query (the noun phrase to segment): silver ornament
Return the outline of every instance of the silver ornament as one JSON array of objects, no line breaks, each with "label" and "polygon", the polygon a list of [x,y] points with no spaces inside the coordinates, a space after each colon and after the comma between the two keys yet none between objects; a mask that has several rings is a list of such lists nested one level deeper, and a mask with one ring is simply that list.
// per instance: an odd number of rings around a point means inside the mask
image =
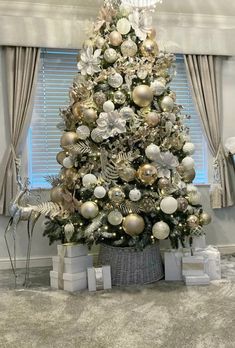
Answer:
[{"label": "silver ornament", "polygon": [[140,190],[139,190],[135,188],[136,189],[134,189],[129,192],[129,196],[130,200],[135,202],[140,200],[142,195],[141,194]]},{"label": "silver ornament", "polygon": [[65,236],[67,242],[71,242],[70,241],[74,233],[75,229],[73,224],[72,223],[68,223],[64,226],[64,230]]},{"label": "silver ornament", "polygon": [[83,176],[82,180],[83,186],[88,188],[93,185],[95,185],[97,182],[97,177],[95,175],[91,174],[87,174]]},{"label": "silver ornament", "polygon": [[98,128],[94,128],[91,133],[91,139],[96,143],[101,143],[103,140],[102,134],[101,136],[99,129],[98,131]]},{"label": "silver ornament", "polygon": [[101,199],[105,197],[106,193],[106,189],[102,186],[97,186],[94,191],[94,194],[96,198]]},{"label": "silver ornament", "polygon": [[103,110],[108,113],[109,112],[110,112],[114,111],[115,107],[115,106],[112,101],[109,100],[107,101],[103,104]]},{"label": "silver ornament", "polygon": [[117,104],[121,105],[125,103],[126,99],[126,95],[121,91],[116,91],[114,94],[114,102]]},{"label": "silver ornament", "polygon": [[65,157],[63,161],[63,165],[64,167],[70,169],[68,168],[72,168],[74,164],[71,158],[72,157]]},{"label": "silver ornament", "polygon": [[155,81],[151,83],[151,88],[153,92],[154,95],[159,96],[163,94],[165,90],[166,86],[165,85],[162,81],[161,79],[159,79],[155,80]]},{"label": "silver ornament", "polygon": [[133,118],[135,114],[133,110],[129,107],[124,107],[120,110],[120,114],[123,119],[128,120],[132,119]]},{"label": "silver ornament", "polygon": [[163,97],[163,98],[160,105],[161,105],[162,110],[165,112],[170,112],[172,111],[174,106],[174,102],[173,99],[168,96],[167,96]]},{"label": "silver ornament", "polygon": [[112,48],[109,48],[105,50],[104,54],[104,58],[106,61],[106,62],[110,63],[114,63],[117,59],[118,58],[116,50]]},{"label": "silver ornament", "polygon": [[148,145],[145,150],[146,157],[151,160],[154,161],[156,161],[159,157],[160,153],[160,149],[159,146],[156,145],[152,143],[153,144]]},{"label": "silver ornament", "polygon": [[121,75],[122,74],[116,73],[114,74],[109,76],[108,78],[108,82],[111,87],[116,88],[120,87],[123,83],[123,79]]},{"label": "silver ornament", "polygon": [[121,52],[124,57],[134,57],[136,54],[138,50],[138,48],[135,42],[130,39],[129,39],[125,41],[124,41],[121,46]]},{"label": "silver ornament", "polygon": [[138,70],[137,74],[138,78],[142,79],[143,80],[147,77],[148,73],[148,71],[144,68],[140,68],[142,69]]},{"label": "silver ornament", "polygon": [[87,219],[91,219],[95,218],[98,214],[99,213],[99,209],[96,203],[91,201],[87,201],[81,205],[80,211],[82,216]]},{"label": "silver ornament", "polygon": [[164,239],[168,237],[170,232],[170,228],[169,228],[168,224],[163,221],[159,221],[153,225],[152,232],[154,237],[160,240]]},{"label": "silver ornament", "polygon": [[89,127],[88,127],[84,125],[80,126],[79,126],[76,131],[76,132],[78,135],[79,139],[83,140],[87,139],[90,135],[90,131]]}]

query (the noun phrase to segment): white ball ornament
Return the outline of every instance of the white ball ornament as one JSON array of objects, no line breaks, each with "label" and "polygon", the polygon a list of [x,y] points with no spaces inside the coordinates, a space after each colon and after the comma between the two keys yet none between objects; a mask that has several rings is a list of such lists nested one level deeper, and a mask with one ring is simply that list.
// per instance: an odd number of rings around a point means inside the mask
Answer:
[{"label": "white ball ornament", "polygon": [[159,221],[153,225],[152,232],[154,237],[160,240],[164,239],[168,237],[170,232],[170,228],[169,228],[168,224],[163,221]]},{"label": "white ball ornament", "polygon": [[124,107],[120,110],[120,114],[123,119],[128,120],[129,120],[134,117],[135,114],[133,110],[129,107]]},{"label": "white ball ornament", "polygon": [[191,205],[199,205],[201,202],[201,193],[199,192],[190,192],[188,195],[188,200]]},{"label": "white ball ornament", "polygon": [[134,57],[136,54],[138,50],[138,48],[135,42],[130,39],[128,39],[123,42],[121,46],[121,52],[124,57]]},{"label": "white ball ornament", "polygon": [[79,126],[76,131],[77,135],[78,135],[79,139],[83,140],[87,139],[90,135],[90,131],[89,127],[88,127],[84,125],[80,126]]},{"label": "white ball ornament", "polygon": [[89,187],[93,185],[96,185],[97,181],[97,179],[95,175],[91,174],[87,174],[83,176],[82,180],[83,186],[88,188]]},{"label": "white ball ornament", "polygon": [[121,224],[123,220],[123,216],[122,215],[118,210],[113,210],[115,211],[111,211],[108,215],[108,221],[111,225],[116,226]]},{"label": "white ball ornament", "polygon": [[177,210],[178,204],[177,200],[174,198],[170,196],[168,197],[163,198],[160,204],[160,208],[164,213],[168,214],[172,214]]},{"label": "white ball ornament", "polygon": [[117,29],[120,34],[124,35],[128,34],[131,28],[131,25],[128,19],[126,18],[122,18],[117,21],[117,26],[116,24]]},{"label": "white ball ornament", "polygon": [[63,166],[68,169],[73,167],[74,164],[73,163],[72,159],[69,157],[65,157],[63,161]]},{"label": "white ball ornament", "polygon": [[153,92],[154,95],[159,96],[163,94],[165,90],[166,86],[164,82],[162,80],[158,79],[154,81],[151,84],[151,88]]},{"label": "white ball ornament", "polygon": [[135,188],[136,189],[134,189],[129,192],[129,196],[130,200],[135,202],[140,200],[141,198],[141,194],[140,190],[139,190]]},{"label": "white ball ornament", "polygon": [[188,156],[187,155],[184,159],[183,157],[182,164],[186,170],[189,170],[194,168],[194,159],[192,157]]},{"label": "white ball ornament", "polygon": [[116,50],[112,48],[109,48],[105,50],[104,54],[104,58],[106,61],[106,62],[110,63],[114,63],[117,59],[118,55],[117,57],[117,53]]},{"label": "white ball ornament", "polygon": [[96,203],[91,201],[84,202],[81,206],[80,212],[83,217],[87,219],[91,219],[95,218],[98,214],[99,213],[99,209]]},{"label": "white ball ornament", "polygon": [[106,193],[106,189],[102,186],[97,186],[94,191],[94,194],[96,198],[101,199],[105,197]]},{"label": "white ball ornament", "polygon": [[110,112],[114,111],[115,107],[114,103],[111,101],[110,100],[106,101],[103,105],[103,110],[108,113],[109,112]]},{"label": "white ball ornament", "polygon": [[154,161],[156,161],[159,157],[160,152],[160,148],[156,145],[152,143],[153,144],[148,145],[145,150],[146,157],[151,160]]},{"label": "white ball ornament", "polygon": [[192,155],[195,151],[195,146],[194,144],[190,142],[186,142],[183,147],[183,152],[189,155]]},{"label": "white ball ornament", "polygon": [[123,79],[121,75],[122,74],[117,73],[110,75],[108,78],[108,83],[111,87],[116,88],[120,87],[123,83]]}]

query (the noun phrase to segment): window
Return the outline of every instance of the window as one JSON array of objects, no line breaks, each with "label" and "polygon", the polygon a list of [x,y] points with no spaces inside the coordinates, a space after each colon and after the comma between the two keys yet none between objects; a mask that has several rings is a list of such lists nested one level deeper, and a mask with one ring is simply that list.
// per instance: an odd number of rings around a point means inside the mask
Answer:
[{"label": "window", "polygon": [[[76,63],[77,55],[77,51],[73,50],[43,49],[41,55],[41,63],[32,120],[28,138],[29,144],[29,174],[32,188],[48,188],[49,184],[45,181],[45,176],[50,175],[55,175],[59,172],[60,166],[56,160],[56,155],[60,150],[60,143],[61,131],[55,126],[60,122],[59,109],[68,105],[69,101],[68,92],[77,71]],[[207,183],[207,154],[205,141],[203,137],[199,119],[194,107],[188,84],[184,62],[182,55],[177,55],[177,74],[172,83],[172,89],[177,93],[177,102],[185,107],[183,113],[191,115],[191,119],[186,121],[190,128],[190,133],[192,141],[196,146],[195,159],[197,175],[194,183]]]}]

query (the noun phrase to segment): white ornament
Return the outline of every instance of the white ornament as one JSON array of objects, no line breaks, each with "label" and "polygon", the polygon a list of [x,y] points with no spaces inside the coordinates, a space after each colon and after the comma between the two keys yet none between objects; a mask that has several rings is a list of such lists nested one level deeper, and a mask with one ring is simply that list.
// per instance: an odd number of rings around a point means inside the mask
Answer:
[{"label": "white ornament", "polygon": [[105,197],[106,193],[106,189],[102,186],[97,186],[94,191],[94,194],[96,198],[101,199]]},{"label": "white ornament", "polygon": [[163,198],[160,204],[160,207],[163,212],[167,214],[172,214],[177,210],[178,204],[177,200],[174,198],[170,196],[168,197]]},{"label": "white ornament", "polygon": [[95,175],[91,174],[87,174],[83,176],[82,180],[83,186],[88,188],[89,187],[96,184],[97,183],[97,179]]},{"label": "white ornament", "polygon": [[69,157],[65,157],[63,161],[63,166],[68,169],[73,167],[74,164],[71,158]]},{"label": "white ornament", "polygon": [[159,158],[160,152],[160,148],[156,145],[152,143],[150,145],[149,144],[145,150],[145,153],[147,158],[153,161],[155,161]]},{"label": "white ornament", "polygon": [[170,228],[169,228],[168,224],[163,221],[159,221],[153,225],[152,232],[154,237],[158,239],[164,239],[168,237],[170,232]]},{"label": "white ornament", "polygon": [[78,133],[79,139],[83,140],[87,139],[90,135],[90,131],[89,127],[88,127],[84,125],[80,126],[79,126],[76,131],[77,135]]},{"label": "white ornament", "polygon": [[140,200],[141,196],[141,192],[137,189],[135,189],[137,188],[133,189],[129,192],[129,196],[130,200],[135,202]]},{"label": "white ornament", "polygon": [[108,82],[111,87],[116,88],[120,87],[123,83],[123,79],[121,75],[122,74],[117,73],[110,75],[108,78]]},{"label": "white ornament", "polygon": [[69,242],[72,237],[75,230],[74,225],[71,223],[67,223],[64,227],[64,231],[67,242]]},{"label": "white ornament", "polygon": [[103,105],[103,110],[106,112],[110,112],[114,111],[115,107],[114,103],[111,101],[110,100],[106,101]]},{"label": "white ornament", "polygon": [[120,34],[124,35],[128,34],[131,28],[131,25],[128,19],[126,18],[122,18],[118,20],[117,25],[117,29]]},{"label": "white ornament", "polygon": [[188,156],[186,157],[182,160],[182,165],[183,165],[185,169],[189,170],[194,168],[194,159],[192,157]]},{"label": "white ornament", "polygon": [[165,85],[161,79],[158,79],[154,81],[151,84],[151,88],[153,92],[154,95],[159,96],[163,94],[165,90],[166,86]]},{"label": "white ornament", "polygon": [[131,120],[129,119],[133,118],[134,114],[134,111],[129,107],[124,107],[120,110],[120,114],[122,118],[126,120]]},{"label": "white ornament", "polygon": [[114,63],[117,59],[118,58],[116,50],[112,48],[109,48],[105,50],[104,55],[104,59],[109,63]]},{"label": "white ornament", "polygon": [[191,205],[197,205],[201,203],[201,193],[199,192],[190,192],[188,195],[188,200]]},{"label": "white ornament", "polygon": [[192,155],[195,151],[195,146],[194,144],[190,142],[186,142],[183,147],[183,152],[187,154]]},{"label": "white ornament", "polygon": [[111,211],[108,215],[108,221],[111,225],[116,226],[121,224],[123,220],[123,217],[121,213],[117,210],[113,211]]}]

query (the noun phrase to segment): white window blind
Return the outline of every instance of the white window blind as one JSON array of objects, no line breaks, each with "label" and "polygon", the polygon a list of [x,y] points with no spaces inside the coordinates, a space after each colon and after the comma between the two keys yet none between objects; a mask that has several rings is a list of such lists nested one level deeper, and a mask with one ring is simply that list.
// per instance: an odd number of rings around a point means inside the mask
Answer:
[{"label": "white window blind", "polygon": [[[60,167],[56,160],[56,155],[60,150],[60,143],[61,133],[56,126],[60,122],[59,109],[65,107],[69,101],[68,92],[77,71],[76,63],[77,57],[77,51],[73,50],[43,49],[41,55],[41,66],[39,74],[34,107],[32,121],[29,133],[29,174],[32,188],[48,188],[50,185],[45,181],[45,176],[58,174]],[[194,107],[188,84],[184,62],[182,55],[177,55],[177,59],[176,63],[177,69],[177,74],[172,82],[171,89],[177,93],[177,102],[185,107],[182,113],[191,115],[191,119],[185,121],[190,128],[190,133],[192,141],[196,146],[196,151],[194,156],[197,174],[194,183],[207,183],[207,154],[205,141],[203,137],[199,119]]]}]

